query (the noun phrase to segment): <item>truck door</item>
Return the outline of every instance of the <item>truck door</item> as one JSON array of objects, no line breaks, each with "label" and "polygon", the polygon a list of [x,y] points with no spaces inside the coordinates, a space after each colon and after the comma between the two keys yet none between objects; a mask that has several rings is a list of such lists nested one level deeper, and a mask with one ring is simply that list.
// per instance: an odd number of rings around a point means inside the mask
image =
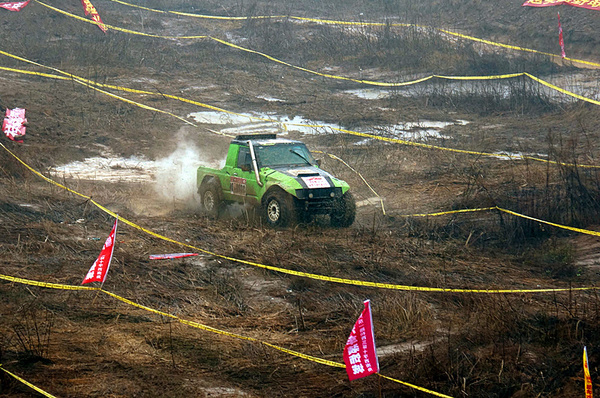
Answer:
[{"label": "truck door", "polygon": [[232,171],[230,178],[230,192],[233,196],[235,200],[244,201],[256,201],[257,199],[256,186],[257,188],[256,178],[253,170],[250,152],[248,147],[240,146],[238,154],[236,167]]}]

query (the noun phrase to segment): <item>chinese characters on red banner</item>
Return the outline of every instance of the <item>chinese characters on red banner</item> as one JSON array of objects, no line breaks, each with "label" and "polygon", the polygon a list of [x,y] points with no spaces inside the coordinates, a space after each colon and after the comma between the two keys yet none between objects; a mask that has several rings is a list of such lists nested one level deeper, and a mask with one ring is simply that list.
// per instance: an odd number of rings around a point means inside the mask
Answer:
[{"label": "chinese characters on red banner", "polygon": [[81,0],[82,4],[84,8],[85,16],[90,15],[92,20],[97,23],[98,27],[105,33],[106,33],[107,29],[105,25],[103,23],[97,11],[90,1],[88,0]]},{"label": "chinese characters on red banner", "polygon": [[600,10],[600,0],[527,0],[521,6],[541,7],[552,6],[563,4],[567,4],[572,6],[596,10]]},{"label": "chinese characters on red banner", "polygon": [[98,257],[88,272],[83,281],[82,284],[93,282],[99,282],[104,283],[111,262],[114,249],[115,238],[117,227],[117,223],[118,219],[116,219],[113,228],[105,242],[101,251]]},{"label": "chinese characters on red banner", "polygon": [[364,302],[364,309],[356,322],[346,343],[343,355],[349,379],[353,380],[370,375],[379,371],[379,365],[376,351],[371,311],[370,304],[370,300]]}]

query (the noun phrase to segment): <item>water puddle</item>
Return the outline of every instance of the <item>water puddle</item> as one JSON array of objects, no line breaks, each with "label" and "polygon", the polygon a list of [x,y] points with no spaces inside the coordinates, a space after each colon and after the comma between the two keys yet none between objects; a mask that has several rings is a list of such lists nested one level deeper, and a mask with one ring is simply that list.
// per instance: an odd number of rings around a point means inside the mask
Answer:
[{"label": "water puddle", "polygon": [[230,114],[222,112],[213,111],[197,112],[187,115],[192,118],[197,122],[214,125],[221,125],[219,133],[232,135],[254,133],[276,133],[284,135],[289,131],[298,132],[304,134],[317,134],[325,132],[331,133],[336,131],[331,128],[340,128],[340,125],[319,121],[315,121],[299,116],[292,117],[270,113],[258,113],[254,112],[245,114]]},{"label": "water puddle", "polygon": [[[286,134],[289,130],[305,134],[340,133],[334,129],[340,129],[340,125],[318,121],[314,121],[298,115],[292,118],[271,113],[231,114],[213,111],[191,113],[188,117],[194,118],[195,122],[221,126],[218,131],[222,134],[235,135],[253,133],[271,133]],[[447,122],[422,120],[418,122],[408,122],[386,126],[376,126],[358,129],[358,132],[377,135],[405,140],[415,140],[446,139],[450,137],[441,134],[441,130],[449,126],[460,126],[468,124],[468,121],[460,120]],[[364,145],[373,139],[366,139],[356,143],[356,145]]]},{"label": "water puddle", "polygon": [[[360,130],[360,132],[391,138],[409,141],[427,141],[433,139],[450,139],[451,137],[441,133],[442,130],[449,126],[464,126],[470,122],[463,120],[459,120],[451,122],[431,121],[424,120],[417,122],[408,122],[390,126],[377,126],[367,129]],[[355,145],[367,145],[375,139],[368,138],[355,143]]]},{"label": "water puddle", "polygon": [[530,153],[512,152],[508,152],[502,151],[500,152],[494,152],[495,157],[502,160],[522,160],[526,157],[534,157],[543,159],[547,159],[547,155],[546,154],[536,153]]},{"label": "water puddle", "polygon": [[108,155],[105,157],[93,157],[56,167],[50,171],[52,175],[62,178],[71,178],[87,180],[110,181],[115,182],[119,181],[136,182],[148,182],[153,181],[157,170],[156,162],[140,157],[121,158]]},{"label": "water puddle", "polygon": [[386,89],[370,88],[363,89],[358,89],[348,90],[344,91],[344,92],[355,96],[359,98],[370,100],[379,99],[389,98],[392,94],[390,90]]},{"label": "water puddle", "polygon": [[284,100],[272,97],[259,95],[257,98],[262,99],[268,102],[284,102]]}]

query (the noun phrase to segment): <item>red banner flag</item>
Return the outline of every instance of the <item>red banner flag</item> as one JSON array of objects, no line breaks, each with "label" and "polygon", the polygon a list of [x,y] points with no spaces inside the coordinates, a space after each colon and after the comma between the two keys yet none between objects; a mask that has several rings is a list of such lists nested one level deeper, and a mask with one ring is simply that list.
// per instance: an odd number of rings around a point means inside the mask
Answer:
[{"label": "red banner flag", "polygon": [[88,272],[83,281],[82,284],[93,282],[99,282],[104,283],[111,263],[114,247],[118,217],[115,221],[113,228],[105,242],[101,251],[98,257]]},{"label": "red banner flag", "polygon": [[370,303],[369,299],[364,302],[364,309],[356,322],[346,343],[343,355],[349,380],[353,380],[364,377],[379,371],[379,365],[376,350]]},{"label": "red banner flag", "polygon": [[0,8],[4,8],[11,11],[19,11],[25,7],[26,6],[27,6],[30,1],[31,0],[26,0],[28,1],[8,2],[0,2]]},{"label": "red banner flag", "polygon": [[561,57],[564,58],[566,57],[564,46],[563,32],[560,20],[560,13],[558,13],[558,18],[559,38],[559,43],[561,50]]},{"label": "red banner flag", "polygon": [[85,16],[90,15],[92,20],[97,23],[98,27],[105,33],[106,33],[107,29],[105,25],[103,23],[97,11],[90,1],[88,0],[81,0],[82,4],[84,8]]},{"label": "red banner flag", "polygon": [[167,254],[149,255],[149,259],[152,260],[173,259],[188,257],[193,256],[198,256],[198,253],[175,253],[171,254]]},{"label": "red banner flag", "polygon": [[596,0],[526,0],[521,6],[542,7],[553,6],[562,4],[566,4],[577,7],[595,10],[600,10],[600,1]]},{"label": "red banner flag", "polygon": [[583,361],[584,373],[586,398],[593,398],[593,388],[590,374],[589,370],[589,366],[586,347],[584,345]]},{"label": "red banner flag", "polygon": [[21,139],[25,136],[26,130],[27,119],[25,117],[25,109],[20,108],[16,108],[11,110],[7,108],[5,117],[2,126],[2,130],[7,137],[13,141],[24,143]]}]

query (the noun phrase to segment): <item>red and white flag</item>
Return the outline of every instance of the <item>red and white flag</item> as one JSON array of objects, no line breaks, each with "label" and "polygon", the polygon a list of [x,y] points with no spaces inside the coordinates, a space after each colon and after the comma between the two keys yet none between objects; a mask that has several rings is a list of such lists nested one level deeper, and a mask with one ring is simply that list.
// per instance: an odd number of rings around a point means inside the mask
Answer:
[{"label": "red and white flag", "polygon": [[152,260],[172,259],[176,259],[181,258],[193,256],[198,256],[198,253],[173,253],[171,254],[165,254],[149,255],[149,259]]},{"label": "red and white flag", "polygon": [[349,380],[354,380],[360,378],[379,372],[379,365],[376,351],[374,334],[370,303],[369,299],[364,302],[364,309],[356,322],[346,343],[343,355]]},{"label": "red and white flag", "polygon": [[114,248],[118,217],[115,221],[113,228],[105,242],[101,251],[98,257],[88,272],[83,281],[82,284],[93,282],[99,282],[104,283],[110,266],[114,249]]},{"label": "red and white flag", "polygon": [[3,122],[2,129],[5,135],[10,139],[14,141],[22,143],[24,141],[20,140],[25,136],[27,120],[25,117],[25,109],[19,108],[11,109],[6,108],[6,115]]},{"label": "red and white flag", "polygon": [[586,347],[584,345],[583,360],[584,375],[585,383],[585,390],[586,398],[593,398],[593,389],[592,382],[589,370],[589,366]]},{"label": "red and white flag", "polygon": [[600,2],[597,0],[526,0],[521,6],[541,7],[554,6],[565,4],[571,5],[571,6],[584,8],[594,10],[600,10]]},{"label": "red and white flag", "polygon": [[560,20],[560,13],[558,13],[558,19],[559,39],[559,43],[561,50],[561,57],[564,58],[566,57],[564,45],[563,32]]},{"label": "red and white flag", "polygon": [[107,29],[105,25],[102,21],[100,17],[100,16],[95,8],[89,0],[81,0],[82,4],[84,8],[85,16],[90,15],[91,18],[98,26],[105,34],[107,30]]},{"label": "red and white flag", "polygon": [[0,8],[4,8],[11,11],[19,11],[25,7],[31,1],[29,0],[25,1],[9,2],[0,2]]}]

